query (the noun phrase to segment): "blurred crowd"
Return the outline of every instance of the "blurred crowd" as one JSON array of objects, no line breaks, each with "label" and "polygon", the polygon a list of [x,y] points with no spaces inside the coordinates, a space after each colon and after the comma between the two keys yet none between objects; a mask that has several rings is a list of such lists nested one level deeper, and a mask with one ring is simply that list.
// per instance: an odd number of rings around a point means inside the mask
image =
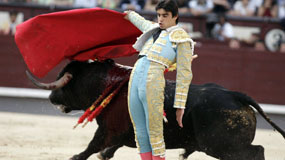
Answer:
[{"label": "blurred crowd", "polygon": [[[233,25],[228,22],[227,19],[228,15],[232,16],[245,17],[259,17],[280,19],[281,23],[285,25],[285,0],[177,0],[179,8],[179,13],[190,14],[194,16],[200,16],[207,15],[207,30],[206,37],[214,38],[220,41],[231,41],[229,45],[233,48],[239,48],[241,42],[242,43],[256,45],[260,43],[260,39],[257,35],[253,34],[246,39],[240,39],[238,40],[235,38]],[[99,7],[113,9],[129,10],[142,11],[155,11],[155,7],[159,0],[0,0],[0,2],[15,3],[28,3],[42,5],[58,5],[69,6],[77,8],[88,8]],[[0,29],[0,33],[6,32],[5,33],[14,31],[13,26],[15,23],[15,13],[10,13],[10,22],[11,26],[9,30],[4,31]],[[262,50],[262,47],[256,47],[261,50]]]},{"label": "blurred crowd", "polygon": [[[257,16],[262,17],[285,18],[285,0],[177,0],[178,6],[179,4],[180,13],[190,13],[196,16],[211,13],[226,13],[230,15],[237,16]],[[30,3],[44,5],[60,5],[78,7],[87,7],[85,8],[100,7],[114,9],[121,9],[125,10],[127,9],[139,11],[143,10],[148,11],[154,11],[154,8],[158,0],[0,0],[0,2],[15,3]]]}]

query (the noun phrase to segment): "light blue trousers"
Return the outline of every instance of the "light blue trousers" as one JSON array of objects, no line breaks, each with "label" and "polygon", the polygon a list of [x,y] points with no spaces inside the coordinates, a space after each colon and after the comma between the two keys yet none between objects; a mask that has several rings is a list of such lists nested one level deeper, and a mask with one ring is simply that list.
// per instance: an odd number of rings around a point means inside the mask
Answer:
[{"label": "light blue trousers", "polygon": [[129,109],[130,114],[131,118],[134,128],[137,146],[140,153],[152,152],[154,156],[165,156],[165,147],[163,135],[163,114],[164,92],[165,83],[164,74],[164,66],[155,62],[150,61],[145,57],[141,57],[136,63],[132,72],[129,83],[128,99]]}]

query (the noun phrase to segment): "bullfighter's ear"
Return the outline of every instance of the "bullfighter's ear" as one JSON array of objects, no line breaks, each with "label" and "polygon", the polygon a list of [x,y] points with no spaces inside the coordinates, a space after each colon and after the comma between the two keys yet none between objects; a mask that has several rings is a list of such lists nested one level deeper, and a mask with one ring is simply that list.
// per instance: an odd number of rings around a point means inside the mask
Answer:
[{"label": "bullfighter's ear", "polygon": [[113,59],[106,59],[104,62],[106,63],[113,64],[115,63]]}]

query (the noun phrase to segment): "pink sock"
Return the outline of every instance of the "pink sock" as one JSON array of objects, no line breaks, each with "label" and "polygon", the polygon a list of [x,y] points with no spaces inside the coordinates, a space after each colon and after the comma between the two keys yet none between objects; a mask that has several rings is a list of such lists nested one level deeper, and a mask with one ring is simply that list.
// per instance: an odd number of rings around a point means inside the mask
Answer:
[{"label": "pink sock", "polygon": [[145,153],[140,153],[141,160],[152,160],[152,152],[147,152]]}]

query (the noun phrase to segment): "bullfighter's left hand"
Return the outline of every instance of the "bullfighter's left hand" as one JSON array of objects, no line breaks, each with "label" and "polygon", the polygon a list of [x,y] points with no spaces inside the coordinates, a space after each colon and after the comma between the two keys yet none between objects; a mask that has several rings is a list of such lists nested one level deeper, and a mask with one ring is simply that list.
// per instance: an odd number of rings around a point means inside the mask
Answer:
[{"label": "bullfighter's left hand", "polygon": [[198,58],[198,55],[196,53],[194,56],[193,54],[191,61],[192,61],[197,58]]},{"label": "bullfighter's left hand", "polygon": [[184,109],[178,108],[176,111],[176,119],[178,123],[178,124],[182,129],[183,127],[182,120],[184,113]]}]

